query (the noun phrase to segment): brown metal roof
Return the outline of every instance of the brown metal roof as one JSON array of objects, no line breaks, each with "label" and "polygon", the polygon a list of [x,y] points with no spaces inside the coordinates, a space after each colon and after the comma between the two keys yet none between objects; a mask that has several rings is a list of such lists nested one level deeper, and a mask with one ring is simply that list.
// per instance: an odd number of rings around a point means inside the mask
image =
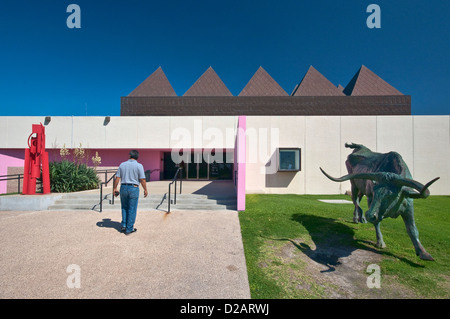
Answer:
[{"label": "brown metal roof", "polygon": [[347,96],[239,96],[213,97],[209,96],[195,97],[121,97],[121,116],[209,116],[232,115],[302,115],[311,116],[382,115],[411,115],[411,97],[407,95],[383,96]]},{"label": "brown metal roof", "polygon": [[393,87],[370,70],[363,65],[361,67],[349,83],[344,90],[345,95],[358,96],[388,95],[403,95],[402,93]]},{"label": "brown metal roof", "polygon": [[324,76],[319,72],[311,65],[301,82],[293,93],[292,96],[343,96],[344,94]]},{"label": "brown metal roof", "polygon": [[212,67],[209,67],[203,74],[188,90],[183,96],[233,96],[226,86],[213,69]]},{"label": "brown metal roof", "polygon": [[211,67],[199,78],[183,96],[178,97],[170,84],[161,68],[159,68],[126,97],[121,97],[121,115],[128,116],[136,116],[153,115],[157,116],[206,115],[328,115],[411,115],[411,97],[401,93],[364,66],[360,68],[345,89],[341,85],[337,87],[311,66],[300,83],[290,96],[280,87],[262,67],[259,68],[238,96],[233,96],[226,86]]},{"label": "brown metal roof", "polygon": [[284,89],[260,66],[259,68],[244,88],[240,93],[239,96],[286,96],[288,95]]},{"label": "brown metal roof", "polygon": [[177,96],[173,88],[167,78],[161,67],[160,67],[155,71],[145,80],[127,96]]}]

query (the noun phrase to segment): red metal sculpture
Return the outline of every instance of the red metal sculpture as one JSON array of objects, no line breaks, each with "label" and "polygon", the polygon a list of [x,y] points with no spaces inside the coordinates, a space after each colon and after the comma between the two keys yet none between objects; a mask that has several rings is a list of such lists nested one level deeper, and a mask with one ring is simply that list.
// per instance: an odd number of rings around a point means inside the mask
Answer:
[{"label": "red metal sculpture", "polygon": [[[24,176],[23,191],[23,195],[29,195],[36,194],[36,180],[41,177],[41,168],[42,170],[42,178],[43,194],[47,194],[50,193],[49,165],[48,152],[45,151],[45,127],[41,124],[32,124],[32,132],[28,139],[28,144],[29,148],[25,150]],[[37,136],[32,137],[33,133]]]}]

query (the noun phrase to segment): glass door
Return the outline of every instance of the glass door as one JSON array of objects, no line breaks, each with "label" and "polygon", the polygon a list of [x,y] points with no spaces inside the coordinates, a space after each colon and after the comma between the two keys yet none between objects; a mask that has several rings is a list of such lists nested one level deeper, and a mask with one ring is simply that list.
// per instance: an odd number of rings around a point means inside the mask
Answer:
[{"label": "glass door", "polygon": [[202,180],[206,180],[209,179],[209,166],[207,162],[203,159],[203,155],[201,163],[198,163],[198,179]]},{"label": "glass door", "polygon": [[163,178],[167,180],[172,180],[177,170],[177,166],[176,165],[173,161],[170,152],[164,152],[163,159],[164,170],[163,171]]},{"label": "glass door", "polygon": [[[164,152],[162,160],[163,160],[163,171],[162,178],[166,180],[172,180],[174,177],[179,165],[177,164],[172,160],[172,156],[171,152]],[[185,167],[182,171],[182,178],[185,179],[186,177],[186,171]],[[185,162],[182,162],[183,164],[180,164],[182,167]]]},{"label": "glass door", "polygon": [[209,179],[209,166],[207,162],[203,159],[203,153],[201,152],[193,152],[195,153],[191,154],[191,158],[190,163],[187,164],[187,177],[188,179],[205,180]]},{"label": "glass door", "polygon": [[198,177],[198,170],[197,159],[199,154],[195,153],[194,152],[191,156],[189,163],[187,165],[187,179],[197,179]]}]

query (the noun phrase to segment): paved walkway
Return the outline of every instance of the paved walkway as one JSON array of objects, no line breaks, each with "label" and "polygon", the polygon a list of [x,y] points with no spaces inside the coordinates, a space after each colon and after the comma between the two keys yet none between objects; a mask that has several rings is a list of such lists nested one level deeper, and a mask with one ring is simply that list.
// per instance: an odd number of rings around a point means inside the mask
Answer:
[{"label": "paved walkway", "polygon": [[[120,211],[107,211],[100,213],[93,211],[0,211],[0,298],[208,298],[250,298],[248,281],[239,222],[236,211],[177,211],[169,214],[159,211],[139,211],[135,226],[139,231],[128,236],[119,232],[121,217]],[[80,288],[68,288],[67,278],[75,273],[66,272],[68,266],[74,264],[80,267]]]}]

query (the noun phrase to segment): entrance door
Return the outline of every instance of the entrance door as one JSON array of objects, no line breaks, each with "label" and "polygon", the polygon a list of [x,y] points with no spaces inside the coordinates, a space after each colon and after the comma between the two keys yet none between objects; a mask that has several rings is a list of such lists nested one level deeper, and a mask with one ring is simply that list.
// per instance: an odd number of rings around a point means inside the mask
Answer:
[{"label": "entrance door", "polygon": [[203,157],[203,152],[195,152],[191,154],[191,159],[189,164],[188,162],[186,166],[187,179],[196,180],[231,180],[233,175],[233,163],[216,163],[215,161],[212,163],[208,163]]},{"label": "entrance door", "polygon": [[212,180],[231,180],[233,175],[233,164],[231,163],[218,163],[214,162],[210,164],[209,165],[209,179]]},{"label": "entrance door", "polygon": [[[176,173],[179,166],[172,159],[172,157],[171,152],[164,152],[163,161],[164,169],[162,178],[166,180],[171,180],[174,178],[175,174]],[[182,174],[182,179],[186,178],[186,169],[183,169]]]},{"label": "entrance door", "polygon": [[201,152],[194,152],[191,156],[191,161],[187,165],[187,178],[190,179],[205,180],[209,179],[209,166],[207,162],[203,159],[203,153]]},{"label": "entrance door", "polygon": [[173,179],[178,167],[176,165],[172,160],[171,153],[169,152],[164,152],[164,166],[163,177],[166,181],[167,180]]},{"label": "entrance door", "polygon": [[201,163],[198,163],[198,179],[209,179],[209,167],[208,163],[203,160]]}]

